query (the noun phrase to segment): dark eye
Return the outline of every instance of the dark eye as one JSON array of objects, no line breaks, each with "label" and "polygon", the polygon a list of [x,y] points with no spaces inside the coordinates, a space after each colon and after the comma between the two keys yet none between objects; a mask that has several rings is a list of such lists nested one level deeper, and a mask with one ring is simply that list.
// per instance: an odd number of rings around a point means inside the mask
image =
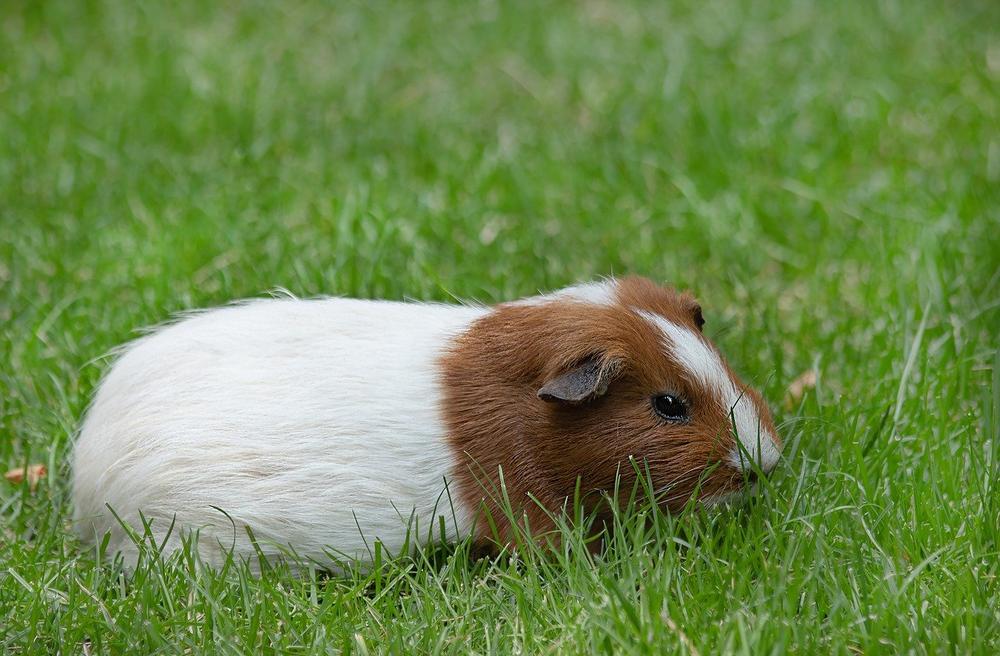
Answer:
[{"label": "dark eye", "polygon": [[674,422],[688,420],[688,408],[686,403],[678,396],[670,394],[664,394],[653,397],[653,405],[656,413],[666,420]]}]

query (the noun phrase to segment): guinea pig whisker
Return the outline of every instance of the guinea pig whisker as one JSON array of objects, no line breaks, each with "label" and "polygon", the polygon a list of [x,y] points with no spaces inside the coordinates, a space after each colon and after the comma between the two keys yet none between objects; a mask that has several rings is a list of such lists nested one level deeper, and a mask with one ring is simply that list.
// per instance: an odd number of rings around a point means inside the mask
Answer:
[{"label": "guinea pig whisker", "polygon": [[659,495],[670,491],[678,485],[686,482],[700,474],[703,468],[699,466],[690,469],[676,476],[669,482],[656,489],[655,493]]}]

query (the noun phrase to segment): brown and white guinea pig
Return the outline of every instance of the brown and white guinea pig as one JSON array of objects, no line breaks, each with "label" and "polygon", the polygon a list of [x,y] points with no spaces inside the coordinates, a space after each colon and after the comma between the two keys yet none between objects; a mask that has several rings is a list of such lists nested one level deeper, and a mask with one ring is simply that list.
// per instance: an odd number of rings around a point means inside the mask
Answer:
[{"label": "brown and white guinea pig", "polygon": [[[249,526],[265,556],[293,552],[302,558],[326,563],[330,554],[366,561],[376,540],[394,554],[406,544],[440,538],[442,519],[447,539],[473,534],[479,542],[511,540],[512,528],[497,500],[503,493],[535,534],[553,528],[547,511],[558,511],[575,492],[610,490],[619,474],[624,490],[634,478],[633,458],[674,509],[696,493],[707,502],[728,497],[747,485],[749,471],[769,472],[778,463],[780,443],[766,405],[758,393],[741,383],[702,331],[702,314],[694,299],[639,277],[577,285],[554,293],[488,307],[328,298],[256,300],[193,314],[141,338],[125,348],[100,385],[74,446],[73,487],[76,526],[84,538],[97,541],[110,532],[109,553],[121,552],[133,564],[139,552],[114,515],[142,532],[142,516],[168,551],[181,545],[181,534],[198,531],[200,556],[209,563],[220,563],[228,549],[252,560],[257,551],[244,528]],[[490,530],[487,511],[499,535]]]}]

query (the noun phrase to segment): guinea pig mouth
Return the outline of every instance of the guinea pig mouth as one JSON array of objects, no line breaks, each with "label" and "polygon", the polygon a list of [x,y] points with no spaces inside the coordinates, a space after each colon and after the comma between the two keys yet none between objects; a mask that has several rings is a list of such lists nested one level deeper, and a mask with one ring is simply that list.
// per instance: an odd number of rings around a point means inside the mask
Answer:
[{"label": "guinea pig mouth", "polygon": [[758,493],[760,486],[760,477],[755,470],[741,470],[729,466],[724,462],[705,471],[711,475],[702,488],[701,484],[694,490],[669,485],[658,489],[658,498],[661,504],[679,509],[692,500],[701,508],[732,507],[740,505]]},{"label": "guinea pig mouth", "polygon": [[700,505],[706,508],[726,508],[738,506],[744,503],[752,496],[757,493],[758,485],[755,481],[755,483],[733,490],[717,493],[704,497],[699,500]]},{"label": "guinea pig mouth", "polygon": [[744,503],[751,497],[758,493],[760,486],[757,472],[749,471],[737,474],[733,479],[733,486],[725,488],[721,491],[706,495],[699,499],[699,503],[705,508],[722,507],[732,507]]}]

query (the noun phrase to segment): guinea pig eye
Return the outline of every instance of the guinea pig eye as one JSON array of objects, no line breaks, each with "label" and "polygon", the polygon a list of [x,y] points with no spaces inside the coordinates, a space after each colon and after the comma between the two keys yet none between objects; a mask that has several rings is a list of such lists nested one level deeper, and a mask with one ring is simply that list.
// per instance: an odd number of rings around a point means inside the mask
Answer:
[{"label": "guinea pig eye", "polygon": [[657,414],[668,421],[674,422],[683,421],[688,419],[688,411],[687,404],[678,396],[670,394],[662,394],[654,397],[652,401],[654,409]]}]

